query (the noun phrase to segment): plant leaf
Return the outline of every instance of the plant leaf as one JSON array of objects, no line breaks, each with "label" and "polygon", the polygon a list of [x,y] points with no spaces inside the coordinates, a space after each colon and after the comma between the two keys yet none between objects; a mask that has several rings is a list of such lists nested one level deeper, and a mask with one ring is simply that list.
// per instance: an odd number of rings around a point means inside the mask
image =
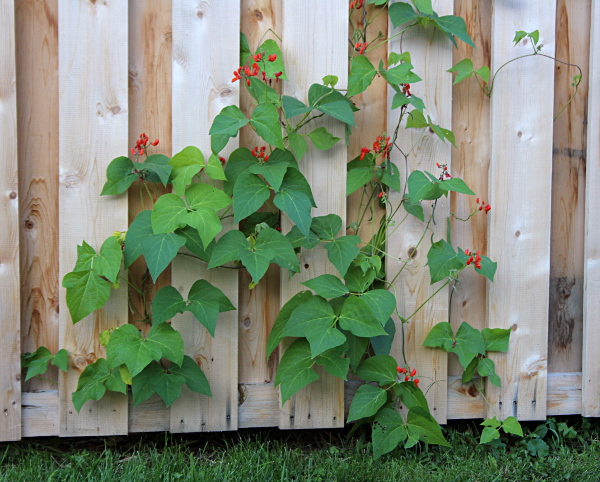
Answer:
[{"label": "plant leaf", "polygon": [[365,417],[369,417],[376,414],[379,409],[384,405],[387,399],[387,393],[384,389],[367,384],[360,386],[356,392],[350,406],[349,413],[347,421],[348,423]]},{"label": "plant leaf", "polygon": [[267,103],[261,103],[254,110],[250,122],[255,129],[257,134],[268,144],[277,146],[283,150],[283,143],[282,128],[279,119],[279,115],[277,109],[273,104]]},{"label": "plant leaf", "polygon": [[369,338],[375,336],[387,334],[366,301],[356,296],[350,295],[344,302],[339,318],[340,327],[352,333],[357,336]]},{"label": "plant leaf", "polygon": [[155,324],[165,322],[169,320],[179,313],[183,313],[186,308],[186,303],[181,294],[172,286],[168,285],[161,288],[155,295],[152,302],[152,323]]},{"label": "plant leaf", "polygon": [[283,338],[283,331],[293,311],[299,306],[309,300],[314,295],[309,291],[303,291],[293,296],[281,309],[271,330],[267,343],[266,354],[267,358],[269,358],[274,350],[279,344]]},{"label": "plant leaf", "polygon": [[304,285],[313,290],[318,295],[324,298],[334,298],[349,293],[348,289],[338,277],[328,274],[324,274],[300,284]]},{"label": "plant leaf", "polygon": [[406,439],[408,435],[406,427],[401,416],[397,411],[390,408],[383,408],[377,414],[374,420],[372,433],[374,457],[377,459],[396,448],[401,443]]},{"label": "plant leaf", "polygon": [[328,258],[338,271],[343,278],[347,274],[348,269],[360,251],[356,245],[361,241],[359,237],[355,235],[349,235],[345,236],[339,237],[324,245],[328,253]]},{"label": "plant leaf", "polygon": [[397,377],[397,372],[396,368],[397,364],[393,357],[386,355],[377,355],[370,357],[361,362],[356,371],[356,375],[365,380],[378,382],[381,386],[395,381]]}]

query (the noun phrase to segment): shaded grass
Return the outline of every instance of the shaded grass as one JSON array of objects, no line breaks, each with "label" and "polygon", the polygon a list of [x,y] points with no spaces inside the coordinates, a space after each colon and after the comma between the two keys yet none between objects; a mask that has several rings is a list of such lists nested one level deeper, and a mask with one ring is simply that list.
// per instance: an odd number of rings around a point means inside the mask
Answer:
[{"label": "shaded grass", "polygon": [[[551,435],[545,438],[550,448],[548,456],[541,458],[531,456],[517,438],[503,439],[508,444],[504,449],[477,445],[479,426],[473,422],[451,423],[446,433],[452,449],[421,445],[409,450],[400,449],[377,460],[373,460],[367,434],[346,440],[347,430],[296,431],[262,430],[245,430],[235,433],[187,435],[147,434],[138,436],[73,439],[43,438],[0,444],[0,480],[13,482],[24,481],[172,481],[183,480],[204,481],[291,481],[439,481],[569,480],[586,481],[600,481],[600,452],[598,423],[578,425],[578,437],[571,439],[561,439]],[[531,424],[526,430],[532,431],[537,424]]]}]

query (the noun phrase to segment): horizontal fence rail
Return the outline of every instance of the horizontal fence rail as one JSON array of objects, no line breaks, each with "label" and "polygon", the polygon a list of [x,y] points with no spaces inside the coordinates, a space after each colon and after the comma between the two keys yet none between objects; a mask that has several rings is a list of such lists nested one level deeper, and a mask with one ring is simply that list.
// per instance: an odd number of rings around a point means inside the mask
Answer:
[{"label": "horizontal fence rail", "polygon": [[[230,78],[239,64],[239,31],[244,31],[252,48],[267,38],[280,38],[289,81],[275,86],[280,93],[303,97],[308,86],[328,74],[339,76],[338,89],[348,86],[348,1],[238,0],[140,0],[136,2],[79,0],[0,0],[0,20],[3,55],[0,61],[0,105],[2,225],[0,245],[0,442],[35,436],[113,435],[156,431],[189,432],[235,430],[248,427],[319,428],[343,426],[351,399],[362,382],[351,377],[345,383],[322,372],[320,381],[302,390],[283,406],[274,379],[282,347],[266,358],[266,341],[281,306],[300,289],[299,282],[334,270],[326,259],[301,251],[301,273],[291,279],[275,265],[252,291],[246,270],[207,270],[204,262],[182,257],[160,276],[149,296],[168,283],[183,293],[204,273],[233,300],[237,310],[221,313],[214,339],[198,323],[179,314],[172,324],[184,334],[185,352],[201,365],[211,383],[213,398],[187,391],[168,409],[156,395],[137,406],[123,393],[87,403],[78,414],[70,400],[81,371],[106,353],[97,338],[102,330],[136,321],[129,306],[141,307],[140,297],[113,294],[107,306],[73,326],[59,281],[75,265],[77,244],[85,239],[97,245],[114,231],[125,231],[137,213],[152,206],[134,185],[128,195],[99,197],[109,161],[127,152],[142,131],[161,141],[156,151],[169,156],[192,144],[209,153],[211,120],[226,106],[237,105],[248,114],[254,100]],[[445,37],[420,28],[365,54],[375,65],[390,52],[410,51],[415,72],[424,79],[411,89],[424,100],[433,122],[454,130],[457,149],[427,131],[411,154],[408,168],[432,170],[435,163],[445,164],[493,207],[489,216],[477,216],[469,224],[450,219],[453,245],[478,249],[500,263],[495,284],[466,272],[458,292],[444,291],[406,325],[402,342],[399,319],[392,353],[400,363],[405,345],[406,362],[419,368],[419,374],[436,382],[426,395],[437,421],[512,415],[524,421],[565,414],[600,415],[600,353],[595,347],[600,289],[598,270],[599,235],[594,220],[600,193],[592,182],[599,167],[600,92],[596,81],[600,75],[600,0],[561,0],[525,2],[462,0],[433,0],[436,12],[463,16],[477,49],[459,41],[457,49]],[[348,225],[359,213],[360,192],[345,198],[345,165],[379,136],[396,128],[398,110],[390,110],[393,94],[378,77],[370,88],[352,99],[359,109],[349,146],[341,142],[328,151],[309,150],[299,165],[315,191],[316,215],[336,212]],[[512,327],[509,353],[494,357],[503,388],[487,387],[487,403],[471,383],[461,384],[462,369],[455,356],[421,346],[429,328],[446,320],[456,329],[464,320],[475,328]],[[414,251],[417,233],[406,221],[387,245],[386,275],[391,281],[405,260],[411,261],[394,283],[399,307],[410,312],[435,291],[423,269],[427,259],[424,244]],[[531,47],[511,42],[516,30],[539,30],[544,53],[566,63],[540,57],[513,62],[499,73],[490,99],[472,79],[455,85],[448,69],[466,57],[495,69]],[[68,373],[49,368],[43,379],[22,377],[20,356],[41,346],[69,351]],[[436,237],[446,236],[446,216],[473,211],[472,199],[464,195],[440,200]],[[254,147],[263,143],[253,132],[244,130],[226,146],[225,157],[238,146]],[[378,205],[360,234],[367,242],[386,209]],[[383,11],[371,28],[391,37],[396,31]],[[343,139],[343,126],[335,120],[313,121]],[[580,65],[583,75],[576,97],[569,103],[577,70],[568,64]],[[138,259],[129,272],[133,280],[142,279],[147,267]],[[158,197],[166,190],[154,186],[151,195]],[[393,193],[389,202],[397,205],[402,196]],[[408,130],[403,141],[414,142]]]}]

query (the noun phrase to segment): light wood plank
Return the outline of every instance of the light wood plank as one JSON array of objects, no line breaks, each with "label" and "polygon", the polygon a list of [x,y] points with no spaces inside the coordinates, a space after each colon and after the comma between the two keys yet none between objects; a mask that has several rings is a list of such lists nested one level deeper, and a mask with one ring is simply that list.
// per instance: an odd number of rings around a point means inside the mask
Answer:
[{"label": "light wood plank", "polygon": [[[279,294],[280,288],[280,268],[272,263],[267,272],[259,284],[251,290],[247,289],[252,280],[246,269],[240,270],[239,285],[240,294],[238,311],[239,319],[239,355],[238,362],[240,383],[265,383],[273,380],[279,357],[277,348],[267,360],[266,355],[266,343],[271,329],[279,312],[280,304]],[[250,47],[253,51],[266,39],[272,39],[278,41],[271,29],[281,36],[282,0],[241,0],[241,30],[247,36]],[[251,129],[245,128],[240,131],[240,145],[251,149],[255,146],[261,146],[266,143]],[[243,87],[240,91],[240,108],[249,118],[256,102]],[[282,82],[271,84],[280,93]],[[270,211],[267,205],[260,210]]]},{"label": "light wood plank", "polygon": [[[150,142],[157,138],[161,141],[157,147],[148,146],[148,153],[171,156],[171,77],[172,73],[171,42],[171,0],[142,0],[130,3],[129,22],[129,103],[130,107],[129,122],[129,146],[134,146],[141,133],[146,133],[150,138]],[[170,269],[164,270],[154,285],[147,273],[147,266],[144,258],[140,257],[129,268],[130,281],[140,288],[146,276],[146,298],[149,309],[154,295],[163,286],[170,284]],[[129,215],[130,224],[141,210],[152,208],[152,203],[143,184],[136,181],[128,191]],[[141,296],[132,288],[128,294],[135,312],[130,312],[129,322],[143,318],[144,311]],[[154,200],[168,190],[159,183],[147,183]],[[141,322],[137,327],[148,329]]]},{"label": "light wood plank", "polygon": [[[239,95],[236,85],[231,84],[232,71],[238,67],[239,57],[240,3],[235,0],[198,2],[194,0],[174,0],[173,5],[173,85],[173,151],[177,152],[188,145],[197,145],[207,157],[210,153],[210,138],[208,134],[213,118],[226,106],[238,103]],[[213,397],[209,398],[183,388],[183,393],[171,407],[170,432],[224,431],[237,429],[238,333],[238,314],[234,311],[220,314],[214,340],[190,313],[176,317],[172,325],[183,333],[185,352],[199,364],[208,377]],[[202,277],[222,290],[235,304],[238,298],[238,270],[216,269],[207,272],[206,263],[192,258],[179,256],[172,264],[172,283],[186,298],[191,285]],[[238,138],[232,140],[223,155],[227,156],[237,145]],[[233,228],[232,224],[224,222],[224,230]]]},{"label": "light wood plank", "polygon": [[[33,352],[40,346],[46,346],[53,354],[58,351],[59,271],[58,242],[58,16],[58,0],[20,0],[15,3],[16,41],[16,62],[18,83],[17,96],[19,168],[20,215],[21,325],[21,346],[23,352]],[[36,377],[23,384],[23,391],[52,389],[58,380],[57,367],[51,366],[43,377],[46,381]]]},{"label": "light wood plank", "polygon": [[32,392],[23,392],[22,397],[22,437],[59,436],[59,401],[58,390],[54,389],[52,390],[43,390]]},{"label": "light wood plank", "polygon": [[[490,104],[489,99],[473,78],[454,85],[452,91],[453,100],[452,105],[453,115],[452,122],[457,148],[452,150],[452,175],[463,179],[481,200],[488,200],[488,174],[490,156],[489,123]],[[465,58],[470,58],[478,68],[484,65],[490,66],[491,2],[483,2],[476,0],[454,0],[455,14],[465,19],[468,32],[477,48],[476,50],[464,42],[458,41],[458,48],[453,48],[453,65]],[[478,329],[486,328],[486,279],[471,270],[461,273],[461,282],[451,296],[450,321],[455,332],[463,321]],[[465,222],[451,218],[452,245],[466,249],[479,249],[483,254],[487,254],[487,226],[488,218],[482,212]],[[450,210],[459,217],[465,218],[476,208],[475,197],[464,195],[451,196]],[[455,355],[449,355],[448,370],[449,375],[462,375],[463,369]]]},{"label": "light wood plank", "polygon": [[[491,99],[491,128],[490,201],[492,209],[489,225],[489,256],[499,264],[494,283],[488,283],[488,327],[513,328],[508,354],[491,353],[490,357],[496,364],[496,371],[502,380],[502,389],[487,383],[487,394],[493,409],[487,410],[487,415],[514,416],[521,420],[546,419],[548,307],[550,256],[550,214],[553,104],[553,61],[539,57],[511,63],[497,75]],[[516,30],[532,31],[538,28],[545,55],[554,55],[555,1],[521,3],[517,13],[511,1],[495,1],[492,24],[492,71],[514,57],[532,52],[532,47],[523,40],[516,48],[511,41]]]},{"label": "light wood plank", "polygon": [[[283,55],[289,81],[282,86],[284,94],[306,101],[308,89],[314,83],[320,83],[325,75],[331,74],[339,77],[337,88],[346,88],[348,67],[347,56],[347,18],[340,12],[346,12],[349,4],[341,0],[326,2],[311,0],[305,2],[285,2],[283,14]],[[344,423],[343,404],[343,382],[327,373],[319,366],[320,379],[301,390],[281,408],[279,425],[281,429],[342,427]],[[345,145],[341,142],[328,151],[318,151],[311,145],[304,157],[299,163],[301,171],[310,183],[318,208],[312,210],[313,216],[335,213],[342,217],[344,227],[346,223],[346,203],[345,188],[347,153]],[[298,283],[326,273],[338,275],[336,269],[328,262],[325,249],[316,248],[310,251],[302,250],[300,257],[301,272],[290,279],[283,272],[281,283],[281,300],[282,304],[304,288]],[[321,118],[308,124],[305,134],[322,125],[336,137],[344,138],[344,127],[338,120]],[[291,226],[286,222],[282,222],[282,232],[287,232]]]},{"label": "light wood plank", "polygon": [[[106,167],[112,159],[127,152],[128,80],[127,76],[128,12],[126,2],[73,2],[69,0],[59,0],[59,113],[60,117],[59,142],[60,183],[59,187],[60,259],[59,279],[74,268],[76,257],[76,247],[84,239],[96,249],[100,248],[102,242],[115,231],[125,231],[127,227],[127,196],[99,196],[106,177]],[[112,291],[111,298],[104,308],[95,312],[73,326],[65,301],[65,289],[60,290],[60,347],[69,351],[69,372],[59,376],[60,412],[60,436],[89,435],[114,435],[127,433],[127,397],[121,394],[111,392],[98,402],[87,402],[78,415],[74,408],[70,396],[76,388],[79,375],[87,365],[105,354],[105,349],[99,343],[98,336],[101,331],[127,323],[127,289]]]},{"label": "light wood plank", "polygon": [[[584,250],[585,206],[585,181],[586,117],[588,82],[583,81],[579,87],[578,94],[554,123],[551,255],[548,366],[549,372],[568,372],[581,371],[583,342],[583,282],[584,260],[580,253]],[[556,58],[579,65],[583,71],[583,79],[588,79],[590,16],[591,0],[557,0],[556,35]],[[555,66],[555,90],[554,109],[555,115],[566,105],[574,90],[571,86],[574,77],[579,71],[575,68],[557,62]]]},{"label": "light wood plank", "polygon": [[0,236],[0,305],[2,312],[0,327],[2,334],[0,345],[3,361],[0,368],[0,441],[20,440],[21,433],[20,312],[19,234],[19,201],[17,153],[17,101],[16,86],[14,1],[4,0],[0,3],[0,43],[3,53],[0,62],[0,133],[2,140],[2,149],[0,155],[0,179],[1,207],[3,226]]},{"label": "light wood plank", "polygon": [[[600,323],[597,316],[600,311],[600,224],[596,221],[600,200],[600,188],[593,182],[587,182],[586,189],[585,212],[586,210],[585,229],[584,268],[583,359],[582,416],[600,416],[600,353],[596,343],[600,336]],[[600,49],[596,48],[590,52],[587,154],[586,171],[587,179],[596,179],[600,172],[600,94]],[[600,46],[600,0],[592,0],[590,46]]]},{"label": "light wood plank", "polygon": [[[411,216],[402,222],[406,214],[402,208],[395,216],[395,226],[389,229],[386,262],[386,277],[392,281],[402,268],[403,270],[392,286],[397,296],[400,313],[407,318],[429,297],[438,289],[439,285],[430,285],[429,268],[426,266],[431,234],[435,240],[446,237],[447,231],[446,219],[449,214],[449,201],[442,197],[435,208],[435,224],[431,223],[430,230],[419,243],[426,225]],[[395,52],[410,51],[416,73],[424,80],[411,86],[411,91],[423,99],[433,122],[451,130],[452,114],[452,77],[445,71],[452,66],[452,45],[448,39],[432,29],[411,29],[402,37],[397,37],[390,42],[390,50]],[[448,319],[449,291],[444,289],[413,317],[405,327],[405,338],[396,337],[391,353],[401,364],[405,362],[417,370],[421,380],[437,381],[426,394],[432,414],[438,422],[445,423],[447,418],[447,354],[439,350],[434,350],[422,346],[423,340],[434,325]],[[399,143],[408,151],[416,144],[408,160],[409,173],[403,158],[394,149],[392,159],[399,166],[403,186],[411,171],[419,169],[438,173],[435,163],[451,165],[451,144],[442,142],[433,132],[427,130],[421,137],[421,129],[405,129],[400,127]],[[433,8],[441,16],[453,13],[453,2],[448,0],[433,1]],[[399,110],[391,110],[392,95],[388,95],[388,129],[398,124]],[[393,193],[390,197],[391,206],[398,206],[402,197],[401,193]],[[422,202],[427,220],[432,213],[432,203]],[[397,334],[402,333],[401,323],[397,320]],[[394,33],[390,24],[390,36]],[[402,360],[404,352],[407,360]]]}]

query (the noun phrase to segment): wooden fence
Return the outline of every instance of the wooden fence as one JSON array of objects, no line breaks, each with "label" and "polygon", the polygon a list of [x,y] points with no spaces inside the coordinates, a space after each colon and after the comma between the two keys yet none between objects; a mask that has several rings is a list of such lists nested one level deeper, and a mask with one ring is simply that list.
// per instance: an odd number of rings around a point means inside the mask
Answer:
[{"label": "wooden fence", "polygon": [[[187,391],[168,410],[156,396],[136,407],[121,393],[87,403],[77,415],[70,397],[82,369],[104,353],[96,338],[100,331],[129,321],[126,293],[112,297],[108,307],[72,326],[59,279],[74,266],[75,247],[83,238],[95,246],[142,210],[137,191],[125,196],[99,198],[108,161],[128,151],[141,131],[160,139],[160,152],[169,155],[190,144],[209,152],[209,128],[216,113],[234,103],[247,110],[252,100],[229,81],[238,61],[240,28],[254,46],[273,29],[282,39],[289,81],[281,89],[288,95],[303,96],[309,85],[327,74],[339,75],[341,88],[348,83],[348,0],[0,0],[0,138],[1,233],[0,237],[0,441],[35,436],[109,435],[153,431],[191,432],[233,430],[243,427],[319,428],[344,426],[344,408],[359,382],[342,382],[325,375],[281,408],[273,381],[279,353],[265,359],[266,340],[281,304],[299,288],[299,282],[332,269],[319,255],[301,253],[302,273],[289,280],[273,265],[261,285],[248,292],[249,276],[244,270],[210,270],[208,279],[237,301],[238,310],[221,315],[214,340],[194,321],[181,315],[173,322],[184,334],[186,352],[200,362],[212,385],[213,399]],[[412,88],[424,100],[434,121],[455,131],[457,150],[427,132],[410,158],[410,167],[431,169],[435,162],[446,163],[494,208],[489,216],[476,216],[471,223],[452,223],[454,245],[478,248],[500,263],[493,285],[469,273],[452,299],[447,291],[411,320],[405,334],[407,360],[423,374],[440,381],[427,394],[435,419],[481,418],[493,413],[471,385],[460,383],[461,368],[453,357],[421,346],[425,333],[436,323],[449,319],[455,328],[464,320],[476,327],[513,327],[509,352],[495,358],[503,388],[488,387],[489,401],[498,414],[531,421],[562,413],[600,416],[600,322],[600,224],[593,217],[600,207],[600,81],[600,0],[433,0],[436,12],[464,16],[477,51],[462,43],[455,50],[448,40],[425,29],[404,36],[401,48],[411,52],[416,72],[425,80]],[[357,197],[345,198],[345,164],[396,121],[397,112],[387,109],[391,99],[381,78],[356,99],[358,127],[348,149],[340,144],[330,151],[309,151],[300,164],[316,195],[315,215],[333,212],[350,221],[359,209]],[[499,74],[490,100],[472,80],[453,86],[448,69],[464,57],[495,68],[531,48],[511,43],[515,30],[540,30],[544,53],[581,66],[584,77],[577,96],[553,124],[553,117],[571,97],[575,68],[540,57],[513,62]],[[391,239],[387,249],[396,259],[414,258],[395,285],[399,306],[409,312],[432,292],[424,269],[426,246],[412,251],[419,226],[408,226]],[[42,346],[69,350],[69,371],[65,375],[51,368],[44,379],[21,380],[20,354]],[[206,270],[203,264],[178,259],[159,280],[158,287],[171,282],[183,292]],[[441,207],[442,214],[470,212],[473,199],[459,195]],[[258,144],[252,133],[243,131],[227,148]],[[383,13],[370,30],[394,33]],[[399,262],[387,258],[387,277],[398,271]],[[387,56],[382,47],[368,54],[374,62]],[[399,51],[400,36],[389,42],[389,51]],[[343,133],[339,124],[327,120],[329,131]],[[138,261],[132,269],[140,277],[146,267]],[[393,346],[393,354],[401,360],[400,340]],[[438,223],[437,236],[444,235],[445,223]]]}]

